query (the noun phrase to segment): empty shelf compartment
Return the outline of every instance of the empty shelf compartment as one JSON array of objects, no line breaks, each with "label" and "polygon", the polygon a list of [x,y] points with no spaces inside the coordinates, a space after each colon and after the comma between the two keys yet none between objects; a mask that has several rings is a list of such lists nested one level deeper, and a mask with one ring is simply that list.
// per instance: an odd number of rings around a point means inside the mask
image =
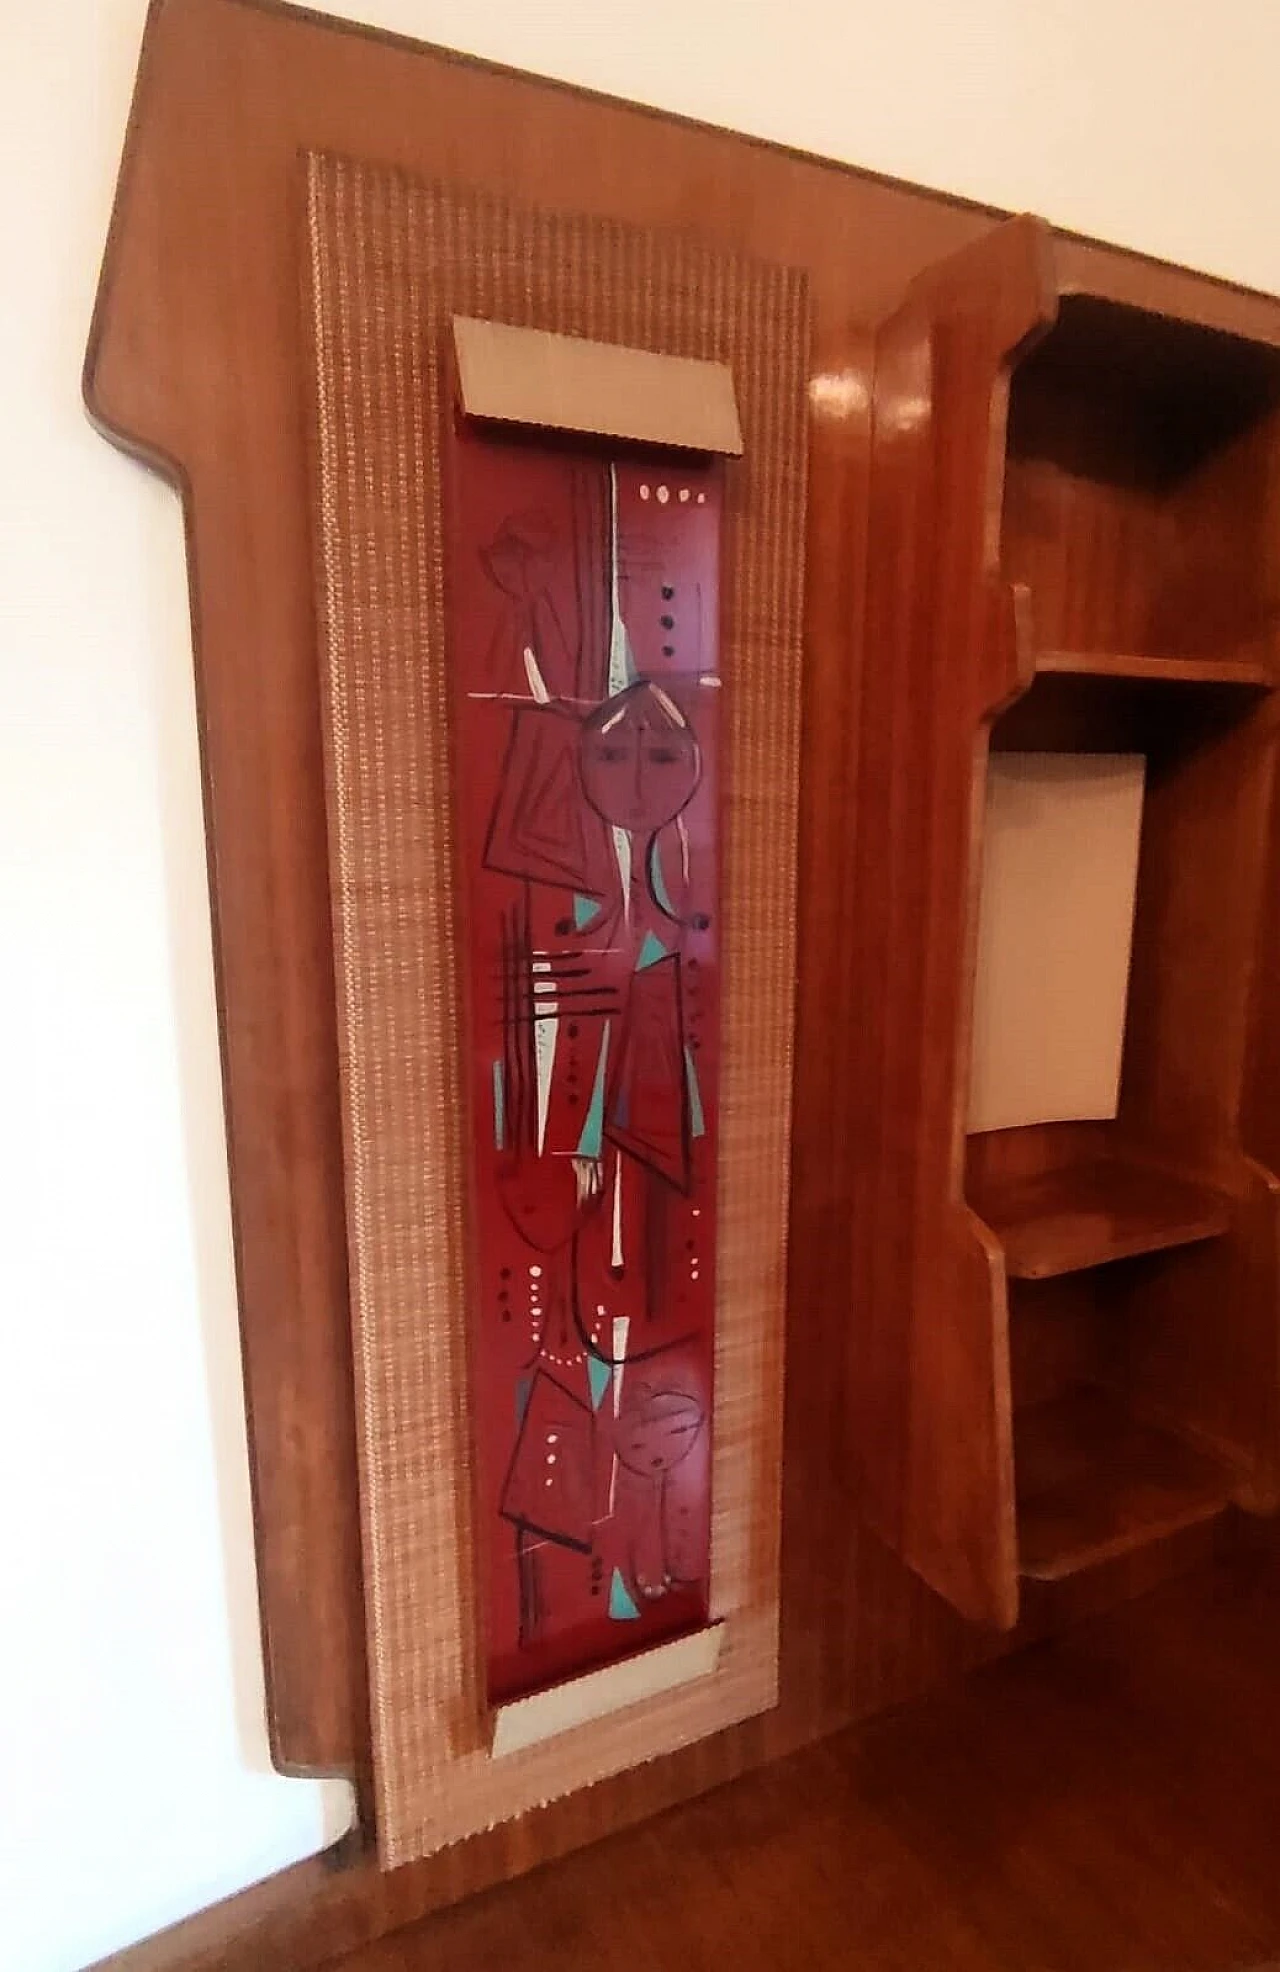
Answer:
[{"label": "empty shelf compartment", "polygon": [[1009,1276],[1022,1279],[1042,1279],[1149,1252],[1194,1243],[1222,1234],[1230,1223],[1230,1200],[1208,1187],[1121,1159],[1106,1158],[990,1185],[971,1197],[970,1203],[1002,1243]]},{"label": "empty shelf compartment", "polygon": [[1217,1515],[1232,1497],[1228,1469],[1207,1452],[1164,1429],[1136,1419],[1109,1393],[1087,1384],[1053,1400],[1027,1408],[1014,1416],[1020,1574],[1036,1580],[1054,1581]]}]

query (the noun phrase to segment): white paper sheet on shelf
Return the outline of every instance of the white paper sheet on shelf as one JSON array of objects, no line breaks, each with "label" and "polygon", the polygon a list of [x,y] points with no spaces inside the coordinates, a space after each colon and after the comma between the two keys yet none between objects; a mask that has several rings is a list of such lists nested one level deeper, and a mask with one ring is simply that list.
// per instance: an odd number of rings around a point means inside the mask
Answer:
[{"label": "white paper sheet on shelf", "polygon": [[1048,1121],[1109,1118],[1116,1115],[1132,941],[1145,770],[1144,756],[1132,754],[993,753],[989,758],[979,916],[968,1129],[978,1132]]}]

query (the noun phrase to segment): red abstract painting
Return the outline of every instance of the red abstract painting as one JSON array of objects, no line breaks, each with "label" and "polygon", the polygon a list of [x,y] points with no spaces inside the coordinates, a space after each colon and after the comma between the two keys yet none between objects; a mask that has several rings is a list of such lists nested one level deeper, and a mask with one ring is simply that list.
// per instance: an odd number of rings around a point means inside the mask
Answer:
[{"label": "red abstract painting", "polygon": [[449,649],[467,980],[473,1247],[471,1355],[489,1698],[499,1703],[705,1623],[708,1614],[719,1037],[717,777],[720,466],[493,438],[468,427],[455,436],[449,504]]}]

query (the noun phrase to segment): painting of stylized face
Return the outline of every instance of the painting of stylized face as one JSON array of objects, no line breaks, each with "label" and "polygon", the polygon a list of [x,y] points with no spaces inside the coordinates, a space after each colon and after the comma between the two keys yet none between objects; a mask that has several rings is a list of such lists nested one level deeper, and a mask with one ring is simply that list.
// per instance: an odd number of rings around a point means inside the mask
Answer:
[{"label": "painting of stylized face", "polygon": [[615,1431],[615,1451],[621,1465],[639,1476],[657,1478],[670,1471],[689,1453],[703,1424],[703,1411],[695,1399],[682,1391],[668,1389],[655,1391],[642,1384],[624,1409]]},{"label": "painting of stylized face", "polygon": [[698,784],[702,764],[697,741],[683,713],[667,693],[651,681],[640,681],[603,703],[584,725],[580,746],[581,777],[587,800],[609,824],[634,832],[653,832],[672,820],[689,802]]}]

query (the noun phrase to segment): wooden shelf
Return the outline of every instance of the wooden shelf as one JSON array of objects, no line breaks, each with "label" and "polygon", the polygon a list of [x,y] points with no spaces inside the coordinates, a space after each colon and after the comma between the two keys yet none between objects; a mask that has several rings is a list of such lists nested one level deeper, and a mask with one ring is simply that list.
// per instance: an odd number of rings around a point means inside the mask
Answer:
[{"label": "wooden shelf", "polygon": [[1040,651],[1035,659],[1035,674],[1126,680],[1149,683],[1222,685],[1259,690],[1273,688],[1277,680],[1262,662],[1168,657],[1072,650]]},{"label": "wooden shelf", "polygon": [[[864,1515],[887,1542],[963,1615],[1011,1629],[1018,1619],[1020,1561],[1010,1533],[1021,1489],[1026,1573],[1054,1575],[1154,1540],[1239,1496],[1261,1506],[1279,1492],[1277,1312],[1280,1307],[1280,1044],[1254,1013],[1280,971],[1274,695],[1280,687],[1275,601],[1280,589],[1280,348],[1062,279],[1058,244],[1012,220],[922,274],[877,332],[865,613],[864,722],[886,740],[882,770],[861,776],[849,892],[861,901],[859,948],[881,955],[853,1051],[866,1103],[886,1122],[856,1173],[864,1205],[850,1252],[868,1334],[851,1361],[850,1430]],[[996,920],[981,916],[1002,762],[974,801],[975,773],[1000,754],[1139,755],[1146,761],[1133,903],[1118,897],[1097,949],[1114,957],[1129,932],[1118,1116],[1082,1095],[987,1112],[1001,1127],[970,1135],[958,1215],[955,1133],[979,1056],[1012,1069],[1020,1016],[990,1019],[976,991]],[[1064,978],[1077,898],[1093,892],[1083,830],[1071,819],[1045,925],[1022,897],[1011,904],[1024,942],[1013,976]],[[1067,1075],[1073,1039],[1056,1013],[1040,1030]],[[1114,1390],[1118,1413],[1070,1402],[1081,1388]],[[1024,772],[1068,785],[1076,771],[1051,762]],[[1022,872],[1036,869],[1030,828],[1018,832]],[[1226,1475],[1194,1448],[1222,1446]],[[952,355],[929,370],[930,340]],[[1157,1418],[1171,1436],[1129,1422]]]},{"label": "wooden shelf", "polygon": [[1162,1429],[1136,1420],[1103,1390],[1086,1386],[1014,1416],[1020,1574],[1034,1580],[1055,1581],[1214,1516],[1229,1503],[1231,1490],[1226,1469],[1205,1452]]},{"label": "wooden shelf", "polygon": [[1221,1193],[1118,1158],[1066,1166],[1027,1178],[995,1183],[970,1199],[974,1209],[1001,1241],[1010,1278],[1037,1280],[1085,1269],[1123,1258],[1199,1242],[1223,1234],[1231,1224],[1228,1203]]}]

